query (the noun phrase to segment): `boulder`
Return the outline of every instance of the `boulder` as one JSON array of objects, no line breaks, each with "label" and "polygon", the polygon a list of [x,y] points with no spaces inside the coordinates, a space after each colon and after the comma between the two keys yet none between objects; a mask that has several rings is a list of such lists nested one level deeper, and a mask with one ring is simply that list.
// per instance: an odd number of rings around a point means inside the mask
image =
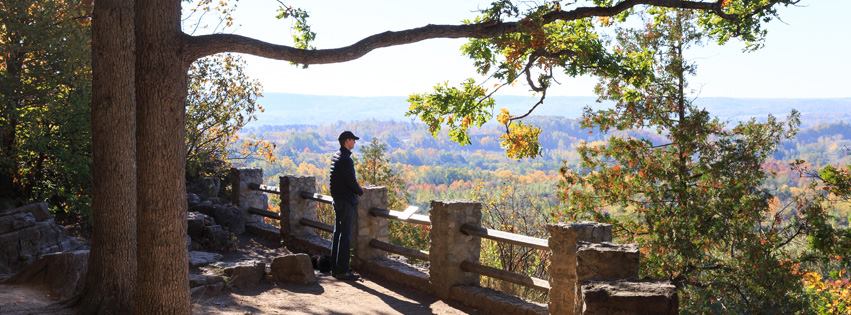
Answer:
[{"label": "boulder", "polygon": [[24,205],[19,207],[0,210],[0,216],[4,216],[19,213],[31,213],[37,221],[43,221],[51,218],[51,217],[47,203],[41,202],[40,203],[36,203]]},{"label": "boulder", "polygon": [[46,203],[36,203],[14,208],[0,210],[0,275],[16,273],[45,254],[76,249],[81,246],[76,239],[66,236],[63,228],[55,223],[49,214]]},{"label": "boulder", "polygon": [[213,225],[214,222],[212,218],[202,213],[196,212],[187,212],[187,232],[190,236],[190,237],[198,239],[202,238],[202,235],[204,227],[207,226]]},{"label": "boulder", "polygon": [[188,192],[187,195],[187,201],[188,205],[190,208],[195,206],[201,203],[201,197],[194,193]]},{"label": "boulder", "polygon": [[190,192],[198,194],[201,199],[206,199],[218,196],[221,186],[220,179],[216,177],[202,177],[191,181],[187,183],[187,187]]},{"label": "boulder", "polygon": [[6,283],[13,284],[24,284],[42,286],[48,289],[49,297],[55,300],[64,300],[73,297],[82,290],[85,280],[89,251],[87,250],[80,250],[67,252],[53,253],[45,255],[6,281]]},{"label": "boulder", "polygon": [[275,281],[302,284],[311,284],[317,281],[310,258],[307,254],[300,253],[298,254],[291,254],[277,257],[273,259],[271,266],[271,275]]},{"label": "boulder", "polygon": [[265,275],[265,263],[255,260],[247,260],[249,261],[244,261],[233,264],[224,268],[224,273],[227,278],[227,282],[228,286],[240,289],[247,289],[258,285]]},{"label": "boulder", "polygon": [[210,264],[222,260],[222,255],[215,253],[206,252],[198,251],[189,251],[189,263],[190,267],[198,267]]},{"label": "boulder", "polygon": [[0,234],[3,234],[22,229],[31,226],[35,225],[37,221],[33,214],[28,212],[22,212],[18,213],[15,213],[3,216],[0,216]]},{"label": "boulder", "polygon": [[214,219],[216,223],[225,227],[232,233],[239,235],[245,232],[245,228],[246,220],[241,210],[233,206],[229,206],[214,204],[206,204],[202,202],[201,204],[191,209],[191,210],[200,212],[210,216]]}]

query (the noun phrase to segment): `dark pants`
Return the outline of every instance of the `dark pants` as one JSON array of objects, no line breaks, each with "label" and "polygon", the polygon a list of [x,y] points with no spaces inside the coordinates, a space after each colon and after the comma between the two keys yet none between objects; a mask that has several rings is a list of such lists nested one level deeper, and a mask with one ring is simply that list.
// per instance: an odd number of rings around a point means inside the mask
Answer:
[{"label": "dark pants", "polygon": [[345,198],[334,198],[335,224],[332,243],[332,251],[331,255],[332,271],[335,274],[345,273],[350,271],[350,245],[356,204],[345,200],[339,200]]}]

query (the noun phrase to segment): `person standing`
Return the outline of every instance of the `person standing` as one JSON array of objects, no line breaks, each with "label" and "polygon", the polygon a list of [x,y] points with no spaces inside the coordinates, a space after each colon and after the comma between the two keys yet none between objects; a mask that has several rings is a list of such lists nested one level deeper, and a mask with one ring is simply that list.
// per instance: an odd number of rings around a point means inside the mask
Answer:
[{"label": "person standing", "polygon": [[350,131],[344,131],[339,136],[340,150],[333,156],[330,174],[330,188],[335,214],[335,223],[332,244],[331,262],[332,266],[332,276],[338,279],[352,281],[360,278],[351,272],[350,265],[350,247],[352,227],[359,196],[364,193],[357,181],[354,165],[351,155],[356,142],[359,138]]}]

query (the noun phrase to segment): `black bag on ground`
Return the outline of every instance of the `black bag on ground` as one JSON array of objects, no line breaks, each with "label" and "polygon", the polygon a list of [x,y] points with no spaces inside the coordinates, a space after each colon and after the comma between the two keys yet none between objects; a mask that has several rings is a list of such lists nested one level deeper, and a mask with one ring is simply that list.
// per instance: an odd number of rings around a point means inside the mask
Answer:
[{"label": "black bag on ground", "polygon": [[326,255],[313,255],[311,258],[312,264],[314,269],[318,270],[322,273],[326,273],[330,272],[332,268],[331,265],[331,261],[330,256]]}]

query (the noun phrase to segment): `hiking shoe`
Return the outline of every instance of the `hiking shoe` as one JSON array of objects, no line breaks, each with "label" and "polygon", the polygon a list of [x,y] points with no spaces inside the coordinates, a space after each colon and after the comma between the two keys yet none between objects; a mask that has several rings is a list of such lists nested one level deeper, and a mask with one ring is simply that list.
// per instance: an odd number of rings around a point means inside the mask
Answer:
[{"label": "hiking shoe", "polygon": [[361,277],[351,272],[347,272],[346,273],[336,274],[331,275],[338,280],[349,281],[358,281]]}]

